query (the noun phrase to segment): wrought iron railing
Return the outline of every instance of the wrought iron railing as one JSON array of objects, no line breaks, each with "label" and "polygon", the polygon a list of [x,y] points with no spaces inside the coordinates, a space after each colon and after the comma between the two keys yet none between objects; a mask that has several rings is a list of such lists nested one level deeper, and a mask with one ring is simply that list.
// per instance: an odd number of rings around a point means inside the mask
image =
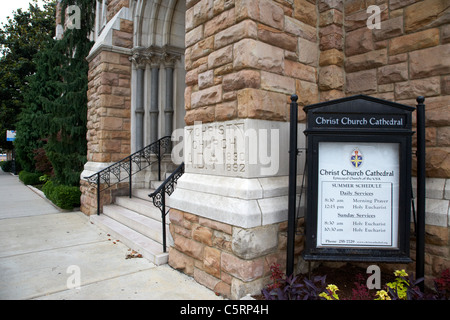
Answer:
[{"label": "wrought iron railing", "polygon": [[101,209],[101,192],[123,181],[127,180],[129,184],[129,197],[132,198],[132,176],[157,162],[158,166],[158,180],[161,181],[161,162],[164,155],[171,152],[171,136],[165,136],[144,148],[98,172],[90,176],[85,178],[91,186],[97,187],[97,213],[99,216]]},{"label": "wrought iron railing", "polygon": [[166,203],[165,196],[166,192],[169,196],[175,191],[175,185],[180,177],[184,174],[185,167],[183,162],[154,192],[148,195],[152,198],[153,204],[160,209],[161,213],[162,220],[163,248],[163,252],[166,252],[166,217],[168,210],[166,213]]}]

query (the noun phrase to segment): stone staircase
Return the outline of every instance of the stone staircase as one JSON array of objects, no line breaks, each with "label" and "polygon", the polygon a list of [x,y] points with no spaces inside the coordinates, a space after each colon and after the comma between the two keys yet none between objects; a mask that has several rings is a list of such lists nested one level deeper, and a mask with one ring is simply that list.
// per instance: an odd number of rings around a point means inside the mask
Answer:
[{"label": "stone staircase", "polygon": [[[145,258],[157,265],[166,264],[168,261],[168,252],[163,253],[161,211],[153,205],[151,198],[147,196],[163,182],[159,181],[154,181],[149,184],[152,189],[134,189],[132,192],[133,197],[123,196],[116,197],[114,203],[103,207],[103,213],[100,215],[94,215],[90,217],[91,221],[106,232],[111,235],[111,239],[117,239],[125,245],[141,254]],[[169,219],[166,219],[166,224],[167,246],[174,244],[169,231]]]}]

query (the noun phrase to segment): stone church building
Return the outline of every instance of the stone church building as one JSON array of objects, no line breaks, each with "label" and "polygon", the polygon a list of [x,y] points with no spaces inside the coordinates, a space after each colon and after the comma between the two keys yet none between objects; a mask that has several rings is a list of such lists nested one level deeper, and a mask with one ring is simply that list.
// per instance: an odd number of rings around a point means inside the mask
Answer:
[{"label": "stone church building", "polygon": [[[126,181],[101,193],[102,214],[97,216],[97,189],[86,178],[165,136],[172,136],[173,151],[170,160],[164,159],[162,180],[183,161],[186,171],[178,181],[174,193],[166,198],[170,211],[168,215],[168,251],[160,260],[193,277],[198,282],[222,295],[235,299],[260,290],[269,280],[272,263],[286,264],[288,171],[289,111],[290,96],[295,93],[299,96],[299,147],[304,147],[305,114],[301,107],[311,104],[361,94],[416,107],[416,96],[425,96],[427,153],[426,274],[432,276],[450,266],[449,210],[450,187],[450,4],[447,0],[96,0],[96,24],[93,36],[95,44],[87,59],[90,64],[88,97],[87,162],[81,175],[82,209],[93,221],[119,234],[119,223],[133,229],[125,220],[132,220],[136,213],[150,209],[149,189],[158,187],[154,165],[133,177],[133,198],[129,199]],[[297,270],[302,268],[303,237],[300,232],[296,238]],[[146,253],[145,246],[125,235],[133,249]],[[300,154],[298,168],[300,186],[305,160]],[[415,241],[411,238],[411,255],[413,259]],[[142,213],[139,221],[146,226]],[[413,264],[402,267],[414,269]]]}]

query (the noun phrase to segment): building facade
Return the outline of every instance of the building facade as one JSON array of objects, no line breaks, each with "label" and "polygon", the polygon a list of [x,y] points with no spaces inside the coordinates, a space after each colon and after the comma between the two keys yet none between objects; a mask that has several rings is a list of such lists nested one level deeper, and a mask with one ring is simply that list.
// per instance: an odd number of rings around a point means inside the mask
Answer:
[{"label": "building facade", "polygon": [[[97,17],[94,38],[95,44],[88,58],[90,64],[88,98],[88,161],[81,176],[82,211],[89,215],[96,213],[96,191],[85,178],[166,135],[173,135],[177,149],[172,158],[175,163],[185,162],[186,170],[169,201],[170,232],[173,239],[168,258],[169,265],[193,277],[199,282],[227,297],[238,298],[261,289],[270,276],[270,266],[276,262],[285,265],[286,255],[289,96],[296,92],[301,106],[357,94],[364,94],[413,106],[418,95],[426,96],[427,172],[427,202],[426,275],[433,275],[450,266],[449,228],[450,174],[450,4],[447,0],[169,0],[97,0]],[[305,113],[299,108],[299,147],[304,146]],[[304,238],[299,234],[296,238],[296,254],[301,254]],[[114,201],[114,191],[102,197],[102,205]],[[301,183],[304,163],[299,160],[298,170]],[[141,187],[148,187],[148,175],[141,179]],[[302,268],[302,259],[298,257],[298,271]]]}]

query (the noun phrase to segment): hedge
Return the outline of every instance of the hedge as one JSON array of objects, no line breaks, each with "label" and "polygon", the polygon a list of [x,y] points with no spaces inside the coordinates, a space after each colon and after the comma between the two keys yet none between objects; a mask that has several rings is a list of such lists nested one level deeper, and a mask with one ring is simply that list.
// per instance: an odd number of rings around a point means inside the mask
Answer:
[{"label": "hedge", "polygon": [[41,181],[39,179],[41,175],[42,174],[36,173],[32,173],[22,170],[19,174],[19,179],[26,185],[36,185],[41,184]]},{"label": "hedge", "polygon": [[80,202],[81,192],[78,187],[62,185],[55,185],[53,181],[49,180],[44,185],[42,189],[46,197],[50,200],[56,205],[62,209],[67,209],[69,210],[80,206]]},{"label": "hedge", "polygon": [[1,161],[0,164],[1,169],[5,172],[11,172],[12,166],[12,161],[10,160],[6,161]]}]

